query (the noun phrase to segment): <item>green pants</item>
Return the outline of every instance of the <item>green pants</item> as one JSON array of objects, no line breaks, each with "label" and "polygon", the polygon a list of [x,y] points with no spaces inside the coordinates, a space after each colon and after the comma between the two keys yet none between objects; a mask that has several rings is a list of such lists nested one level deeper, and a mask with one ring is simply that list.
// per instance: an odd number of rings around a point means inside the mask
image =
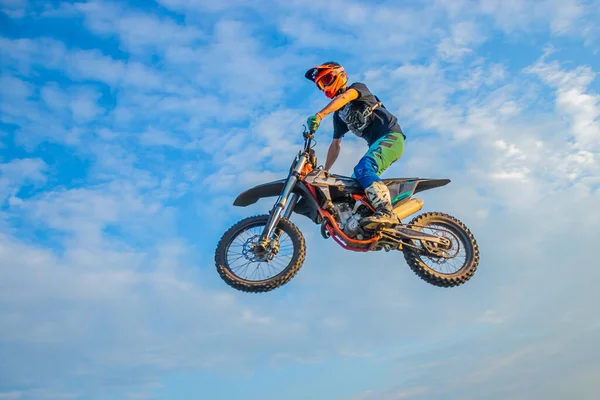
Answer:
[{"label": "green pants", "polygon": [[391,165],[401,157],[404,151],[404,136],[402,133],[390,132],[373,143],[365,154],[358,163],[354,169],[354,176],[361,186],[365,189],[370,186],[373,182],[381,180],[380,175]]}]

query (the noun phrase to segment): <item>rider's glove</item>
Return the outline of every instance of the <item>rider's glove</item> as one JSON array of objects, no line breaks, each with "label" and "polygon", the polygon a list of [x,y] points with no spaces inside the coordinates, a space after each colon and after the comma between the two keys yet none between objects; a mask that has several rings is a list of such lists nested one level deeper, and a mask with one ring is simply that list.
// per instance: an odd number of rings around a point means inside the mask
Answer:
[{"label": "rider's glove", "polygon": [[307,124],[310,132],[313,133],[317,130],[319,126],[321,121],[321,117],[317,114],[315,114],[307,119]]}]

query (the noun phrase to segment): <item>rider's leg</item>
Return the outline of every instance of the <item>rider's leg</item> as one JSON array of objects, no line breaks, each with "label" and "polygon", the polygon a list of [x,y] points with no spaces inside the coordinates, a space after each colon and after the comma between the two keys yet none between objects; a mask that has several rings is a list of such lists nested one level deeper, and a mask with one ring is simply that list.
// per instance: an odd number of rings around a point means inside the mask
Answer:
[{"label": "rider's leg", "polygon": [[377,211],[371,216],[364,218],[360,223],[366,228],[374,228],[381,224],[397,224],[398,220],[393,211],[389,190],[385,184],[381,181],[379,175],[402,156],[404,149],[404,136],[400,133],[392,132],[379,139],[371,145],[369,149],[356,166],[354,170],[354,175],[359,183],[363,188],[369,200]]}]

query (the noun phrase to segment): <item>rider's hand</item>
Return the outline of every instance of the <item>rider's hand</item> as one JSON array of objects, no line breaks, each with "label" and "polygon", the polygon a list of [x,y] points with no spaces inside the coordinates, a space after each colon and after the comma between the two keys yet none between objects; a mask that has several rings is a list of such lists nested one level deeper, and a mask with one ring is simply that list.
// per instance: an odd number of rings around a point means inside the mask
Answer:
[{"label": "rider's hand", "polygon": [[307,123],[309,130],[310,133],[315,133],[318,128],[320,124],[321,120],[321,117],[317,114],[315,114],[307,119]]}]

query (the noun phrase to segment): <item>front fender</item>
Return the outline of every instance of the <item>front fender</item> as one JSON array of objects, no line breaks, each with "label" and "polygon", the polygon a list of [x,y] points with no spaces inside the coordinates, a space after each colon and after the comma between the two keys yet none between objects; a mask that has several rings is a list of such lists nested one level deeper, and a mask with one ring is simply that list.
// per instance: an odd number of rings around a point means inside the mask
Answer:
[{"label": "front fender", "polygon": [[[276,181],[265,183],[254,187],[245,191],[238,195],[233,204],[234,206],[245,207],[256,203],[259,199],[267,197],[275,197],[280,195],[282,191],[287,179],[282,179]],[[298,181],[292,191],[301,197],[294,209],[294,212],[303,215],[316,222],[318,222],[320,215],[318,211],[318,203],[312,195],[309,190],[303,182]]]},{"label": "front fender", "polygon": [[234,206],[245,207],[255,203],[261,198],[268,197],[279,196],[283,189],[286,179],[282,179],[276,181],[265,183],[254,187],[245,191],[238,195],[233,204]]}]

